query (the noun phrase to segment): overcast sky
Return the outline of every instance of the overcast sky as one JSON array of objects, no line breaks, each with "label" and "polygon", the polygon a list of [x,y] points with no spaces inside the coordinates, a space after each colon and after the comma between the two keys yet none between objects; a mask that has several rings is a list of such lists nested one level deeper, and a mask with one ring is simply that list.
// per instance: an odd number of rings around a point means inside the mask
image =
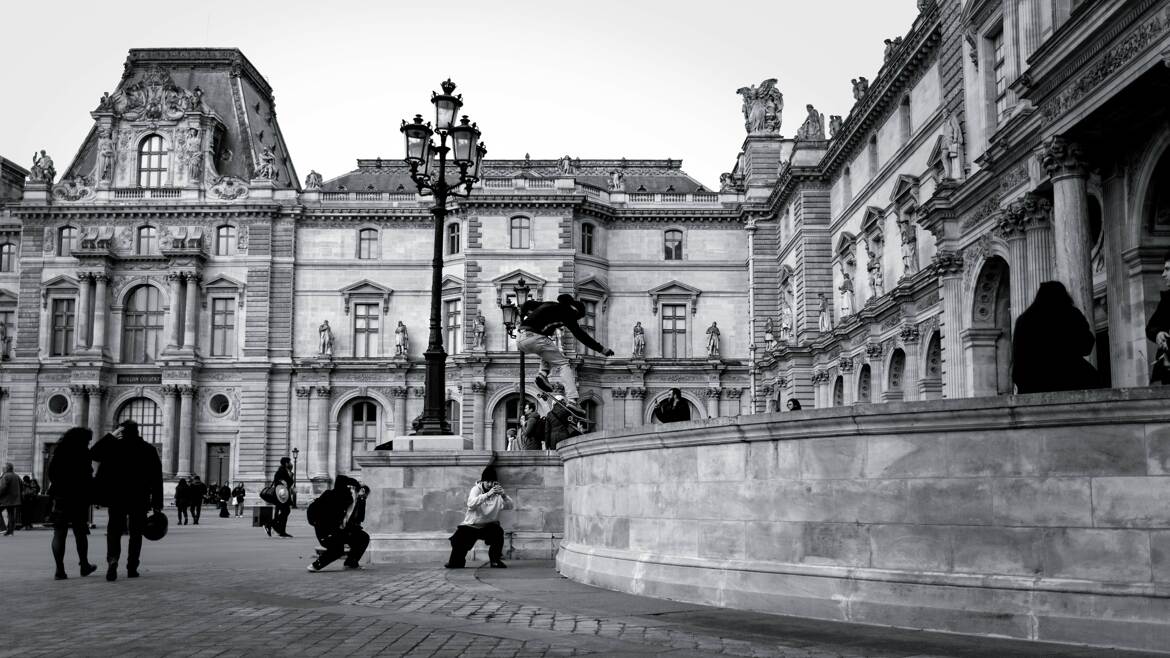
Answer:
[{"label": "overcast sky", "polygon": [[811,102],[826,115],[847,113],[852,103],[850,77],[873,77],[881,63],[884,38],[907,33],[916,13],[916,0],[725,0],[699,3],[680,0],[594,0],[570,3],[553,0],[451,0],[441,3],[384,1],[214,0],[186,3],[73,0],[5,2],[0,19],[0,154],[28,169],[34,149],[46,148],[63,172],[93,122],[89,115],[103,92],[116,88],[128,48],[139,47],[239,47],[273,87],[277,101],[278,119],[300,176],[315,168],[328,179],[354,168],[358,157],[401,158],[400,120],[419,112],[431,117],[430,91],[449,75],[464,95],[464,111],[479,124],[491,158],[560,158],[682,158],[684,169],[705,185],[717,187],[719,172],[729,171],[745,136],[738,88],[775,76],[785,101],[782,134],[793,135]]}]

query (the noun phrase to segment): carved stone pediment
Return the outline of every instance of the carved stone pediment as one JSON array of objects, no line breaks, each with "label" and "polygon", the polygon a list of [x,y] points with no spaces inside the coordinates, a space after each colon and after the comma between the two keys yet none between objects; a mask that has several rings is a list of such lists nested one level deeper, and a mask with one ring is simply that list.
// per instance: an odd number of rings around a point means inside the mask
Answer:
[{"label": "carved stone pediment", "polygon": [[52,195],[55,200],[72,202],[85,200],[91,198],[94,194],[95,187],[92,178],[85,176],[76,176],[69,178],[65,178],[52,188]]},{"label": "carved stone pediment", "polygon": [[229,176],[221,176],[214,181],[209,189],[209,193],[212,198],[226,201],[239,200],[247,197],[249,192],[249,188],[247,183],[241,179]]},{"label": "carved stone pediment", "polygon": [[652,314],[657,314],[660,304],[675,302],[684,302],[690,305],[692,315],[697,314],[697,301],[702,291],[696,288],[680,282],[676,279],[647,291],[652,300]]},{"label": "carved stone pediment", "polygon": [[205,107],[202,102],[202,91],[198,88],[192,91],[176,86],[169,72],[157,65],[146,69],[141,78],[103,100],[97,111],[109,111],[127,121],[175,121],[182,118],[187,111],[204,111]]},{"label": "carved stone pediment", "polygon": [[606,309],[610,290],[607,284],[601,277],[595,275],[591,275],[576,285],[577,295],[578,297],[592,301],[597,302],[603,311]]},{"label": "carved stone pediment", "polygon": [[243,308],[245,302],[246,284],[231,277],[221,274],[211,277],[201,285],[204,293],[204,302],[203,306],[206,307],[206,297],[217,294],[224,295],[235,295],[237,298],[237,304],[239,308]]},{"label": "carved stone pediment", "polygon": [[42,298],[42,308],[47,310],[50,296],[76,296],[78,293],[79,284],[78,280],[64,275],[60,275],[43,283],[41,292]]},{"label": "carved stone pediment", "polygon": [[389,314],[389,301],[394,290],[366,279],[343,288],[340,292],[344,300],[344,313],[349,315],[351,304],[355,301],[374,301],[381,302],[383,315]]},{"label": "carved stone pediment", "polygon": [[515,297],[514,287],[522,280],[529,288],[528,299],[544,299],[544,290],[547,280],[541,277],[521,269],[517,269],[491,280],[497,291],[497,306],[505,304],[508,299]]},{"label": "carved stone pediment", "polygon": [[918,205],[919,181],[917,177],[905,174],[900,174],[892,192],[890,200],[897,206],[900,207],[911,204]]}]

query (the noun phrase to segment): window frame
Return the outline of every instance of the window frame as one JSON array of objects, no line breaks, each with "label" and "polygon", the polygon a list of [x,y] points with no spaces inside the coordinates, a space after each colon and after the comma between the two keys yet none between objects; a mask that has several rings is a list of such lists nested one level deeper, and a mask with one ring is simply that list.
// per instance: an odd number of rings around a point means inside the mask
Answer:
[{"label": "window frame", "polygon": [[447,224],[446,233],[446,241],[447,255],[454,256],[462,253],[462,227],[460,222],[451,222]]},{"label": "window frame", "polygon": [[15,272],[15,268],[17,257],[17,251],[15,243],[9,241],[0,244],[0,273],[10,273]]},{"label": "window frame", "polygon": [[[49,320],[49,356],[54,357],[70,356],[75,350],[77,323],[77,315],[78,299],[72,296],[66,297],[50,297],[49,304],[50,315]],[[58,311],[58,304],[69,303],[70,307],[67,311]],[[57,349],[59,335],[62,339],[63,348]],[[63,324],[58,322],[59,316],[67,321]]]},{"label": "window frame", "polygon": [[[135,232],[135,253],[140,256],[159,255],[160,251],[159,234],[158,228],[150,224],[139,226]],[[144,238],[144,232],[149,232],[151,233]],[[144,250],[144,239],[146,244]]]},{"label": "window frame", "polygon": [[[660,318],[660,345],[662,359],[685,359],[688,355],[688,304],[679,302],[668,302],[662,304],[659,312]],[[672,321],[669,330],[667,324],[668,319]],[[672,348],[668,354],[668,345]],[[677,308],[678,314],[674,315]],[[681,321],[681,329],[678,328]]]},{"label": "window frame", "polygon": [[[378,229],[370,227],[364,227],[358,229],[355,255],[358,260],[378,260],[380,255],[379,242],[379,233]],[[364,250],[368,246],[368,252]]]},{"label": "window frame", "polygon": [[[236,356],[237,333],[236,308],[237,302],[236,298],[227,296],[214,296],[210,298],[211,314],[210,357],[230,358]],[[222,301],[225,310],[221,311],[218,307]],[[226,322],[220,322],[221,316],[226,316]]]},{"label": "window frame", "polygon": [[444,299],[443,314],[443,324],[445,345],[448,355],[454,355],[462,352],[463,335],[462,298]]},{"label": "window frame", "polygon": [[[161,134],[153,133],[146,136],[140,140],[137,151],[137,173],[136,180],[139,188],[152,189],[160,188],[167,184],[169,152],[165,138]],[[152,147],[157,139],[158,150],[146,150]]]},{"label": "window frame", "polygon": [[[685,260],[685,232],[680,228],[668,228],[663,230],[662,238],[664,261],[681,261]],[[676,244],[675,257],[672,257],[672,252],[670,248],[670,236],[676,232],[679,236]]]},{"label": "window frame", "polygon": [[[355,460],[356,455],[367,453],[377,445],[379,438],[379,405],[372,400],[363,398],[355,401],[350,407],[350,425],[349,429],[350,437],[350,469],[360,469]],[[359,407],[362,411],[359,421]],[[368,416],[372,409],[372,419]],[[359,441],[359,427],[361,436]]]},{"label": "window frame", "polygon": [[[72,257],[74,251],[78,248],[79,244],[80,233],[77,227],[70,225],[61,226],[57,231],[57,237],[56,244],[58,257]],[[66,232],[69,232],[69,239],[66,238]]]},{"label": "window frame", "polygon": [[582,255],[595,256],[596,226],[591,222],[583,222],[580,227],[580,251]]},{"label": "window frame", "polygon": [[524,215],[519,215],[509,218],[510,249],[528,249],[532,248],[533,231],[532,230],[532,219]]},{"label": "window frame", "polygon": [[[141,284],[136,286],[127,293],[122,309],[121,354],[121,362],[135,364],[155,364],[162,349],[162,336],[166,321],[162,293],[157,287],[149,284]],[[146,292],[147,298],[145,311],[132,309],[138,294]],[[142,324],[131,325],[131,318],[141,316]],[[150,308],[151,293],[157,303],[155,309]],[[157,324],[151,324],[152,319],[157,320]],[[141,346],[137,341],[141,337]]]},{"label": "window frame", "polygon": [[232,224],[222,224],[216,227],[215,246],[214,252],[216,256],[232,256],[236,254],[237,250],[237,244],[238,228]]},{"label": "window frame", "polygon": [[381,332],[380,320],[381,312],[381,304],[377,302],[364,302],[360,301],[353,304],[353,357],[358,358],[377,358],[381,353],[379,340]]},{"label": "window frame", "polygon": [[[120,423],[125,420],[132,420],[138,424],[140,435],[144,441],[152,445],[161,445],[162,433],[162,414],[157,402],[148,397],[142,395],[125,400],[118,408],[115,414],[115,422]],[[150,422],[144,422],[148,419],[145,412],[138,414],[134,413],[134,403],[150,404],[152,412]],[[126,417],[129,410],[129,417]]]}]

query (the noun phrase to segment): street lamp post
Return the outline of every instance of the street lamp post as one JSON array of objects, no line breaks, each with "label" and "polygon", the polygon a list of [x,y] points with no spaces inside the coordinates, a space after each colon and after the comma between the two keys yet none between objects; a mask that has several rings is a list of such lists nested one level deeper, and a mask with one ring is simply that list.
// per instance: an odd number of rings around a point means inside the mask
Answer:
[{"label": "street lamp post", "polygon": [[299,449],[294,446],[291,451],[294,462],[294,469],[292,474],[293,480],[293,487],[290,493],[292,497],[292,506],[296,508],[297,488],[296,483],[298,476],[298,472],[297,465],[298,461]]},{"label": "street lamp post", "polygon": [[[508,335],[515,340],[521,319],[520,313],[530,291],[530,288],[521,277],[513,287],[514,295],[513,303],[509,304],[505,301],[500,304],[504,317],[504,322]],[[526,399],[525,392],[526,373],[525,368],[525,354],[519,348],[517,343],[517,351],[519,355],[519,394],[518,415],[522,415]]]},{"label": "street lamp post", "polygon": [[[433,194],[434,235],[429,340],[424,356],[426,362],[423,412],[413,424],[413,435],[446,435],[451,433],[445,407],[445,365],[446,355],[441,332],[441,294],[443,259],[442,241],[448,197],[469,197],[474,184],[479,178],[479,170],[487,148],[479,141],[480,131],[465,115],[457,122],[456,117],[463,104],[461,96],[452,95],[456,85],[449,79],[441,83],[443,94],[433,93],[431,101],[435,106],[436,116],[434,127],[417,114],[410,123],[404,120],[400,129],[405,137],[406,162],[410,168],[412,178],[422,195]],[[448,172],[448,153],[459,173]],[[434,145],[431,139],[437,133],[440,144]]]}]

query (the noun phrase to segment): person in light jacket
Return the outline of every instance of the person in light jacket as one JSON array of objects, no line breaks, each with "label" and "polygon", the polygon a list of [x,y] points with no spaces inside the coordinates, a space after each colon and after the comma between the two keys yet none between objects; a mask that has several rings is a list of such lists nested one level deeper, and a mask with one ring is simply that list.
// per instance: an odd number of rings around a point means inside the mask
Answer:
[{"label": "person in light jacket", "polygon": [[498,480],[494,467],[490,465],[483,470],[480,480],[473,486],[468,495],[464,520],[449,539],[452,548],[449,560],[444,566],[448,568],[461,568],[465,566],[466,554],[474,545],[477,540],[482,540],[488,545],[490,566],[494,568],[505,568],[502,558],[504,533],[498,521],[501,510],[514,509],[514,502],[504,491]]}]

